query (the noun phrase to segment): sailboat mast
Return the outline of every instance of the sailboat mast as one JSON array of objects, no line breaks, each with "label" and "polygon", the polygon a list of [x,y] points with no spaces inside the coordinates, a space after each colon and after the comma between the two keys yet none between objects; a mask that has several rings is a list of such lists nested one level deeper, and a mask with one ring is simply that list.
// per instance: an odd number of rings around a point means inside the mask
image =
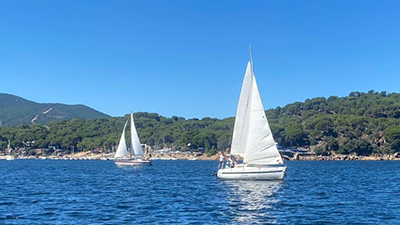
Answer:
[{"label": "sailboat mast", "polygon": [[251,44],[249,44],[250,59],[251,67],[251,72],[253,76],[254,74],[254,69],[253,54]]},{"label": "sailboat mast", "polygon": [[131,110],[130,117],[130,132],[131,130],[130,135],[130,158],[133,158],[135,154],[134,145],[134,139],[133,141],[134,133],[134,126],[133,117],[133,113]]}]

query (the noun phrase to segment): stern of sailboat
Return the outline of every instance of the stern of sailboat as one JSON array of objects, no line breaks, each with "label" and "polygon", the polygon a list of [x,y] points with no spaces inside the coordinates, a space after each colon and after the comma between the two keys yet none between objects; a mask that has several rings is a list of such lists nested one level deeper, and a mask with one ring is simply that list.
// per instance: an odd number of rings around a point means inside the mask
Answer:
[{"label": "stern of sailboat", "polygon": [[216,172],[217,178],[224,180],[283,180],[286,174],[286,165],[276,166],[250,166],[242,165],[232,168],[228,168],[220,169]]}]

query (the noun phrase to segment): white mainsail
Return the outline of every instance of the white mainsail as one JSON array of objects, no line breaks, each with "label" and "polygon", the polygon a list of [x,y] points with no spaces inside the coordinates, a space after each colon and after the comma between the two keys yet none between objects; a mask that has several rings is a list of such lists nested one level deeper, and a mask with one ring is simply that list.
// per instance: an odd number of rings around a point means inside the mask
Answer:
[{"label": "white mainsail", "polygon": [[125,139],[125,131],[128,121],[129,120],[127,120],[124,126],[124,127],[119,143],[118,147],[116,151],[115,158],[121,157],[126,155],[128,153]]},{"label": "white mainsail", "polygon": [[253,83],[253,79],[251,65],[250,61],[247,65],[245,76],[243,82],[240,96],[237,110],[236,115],[231,146],[231,154],[235,155],[239,155],[243,157],[245,152],[246,146],[246,142],[248,134],[248,123],[251,93]]},{"label": "white mainsail", "polygon": [[250,105],[248,135],[246,144],[246,148],[244,156],[244,164],[283,164],[283,161],[277,148],[265,114],[264,108],[261,99],[255,77],[253,72],[253,81],[251,97]]},{"label": "white mainsail", "polygon": [[133,116],[132,112],[131,114],[131,150],[131,155],[143,156],[144,154],[142,150],[141,144],[135,127]]},{"label": "white mainsail", "polygon": [[231,147],[231,154],[243,156],[245,164],[283,164],[283,161],[279,153],[267,120],[264,109],[259,92],[253,69],[252,60],[247,65],[246,73],[244,78],[240,97],[236,116]]}]

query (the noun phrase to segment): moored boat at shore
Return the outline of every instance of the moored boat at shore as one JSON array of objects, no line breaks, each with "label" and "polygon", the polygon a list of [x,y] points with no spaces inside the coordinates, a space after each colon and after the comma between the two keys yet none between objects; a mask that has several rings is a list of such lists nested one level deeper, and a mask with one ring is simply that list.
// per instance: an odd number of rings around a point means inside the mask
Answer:
[{"label": "moored boat at shore", "polygon": [[11,155],[7,155],[5,159],[9,161],[14,160],[15,160],[15,157]]}]

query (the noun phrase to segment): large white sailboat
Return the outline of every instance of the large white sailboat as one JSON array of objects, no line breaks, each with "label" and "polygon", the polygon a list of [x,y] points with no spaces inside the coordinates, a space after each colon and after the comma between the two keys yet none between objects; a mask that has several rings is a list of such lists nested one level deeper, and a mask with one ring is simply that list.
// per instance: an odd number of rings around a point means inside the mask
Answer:
[{"label": "large white sailboat", "polygon": [[118,147],[116,152],[114,161],[117,166],[128,166],[147,165],[151,165],[151,161],[144,158],[144,155],[139,139],[135,126],[133,118],[133,114],[131,112],[130,119],[131,123],[130,124],[131,133],[130,138],[130,150],[128,153],[128,149],[126,145],[125,136],[125,132],[129,119],[126,122],[124,126]]},{"label": "large white sailboat", "polygon": [[242,87],[237,110],[230,152],[233,155],[240,155],[243,159],[243,163],[239,164],[232,168],[222,168],[218,170],[217,177],[221,179],[257,180],[282,180],[285,175],[286,167],[278,150],[269,126],[259,92],[254,74],[252,53],[250,48],[250,55],[251,59],[248,63]]}]

